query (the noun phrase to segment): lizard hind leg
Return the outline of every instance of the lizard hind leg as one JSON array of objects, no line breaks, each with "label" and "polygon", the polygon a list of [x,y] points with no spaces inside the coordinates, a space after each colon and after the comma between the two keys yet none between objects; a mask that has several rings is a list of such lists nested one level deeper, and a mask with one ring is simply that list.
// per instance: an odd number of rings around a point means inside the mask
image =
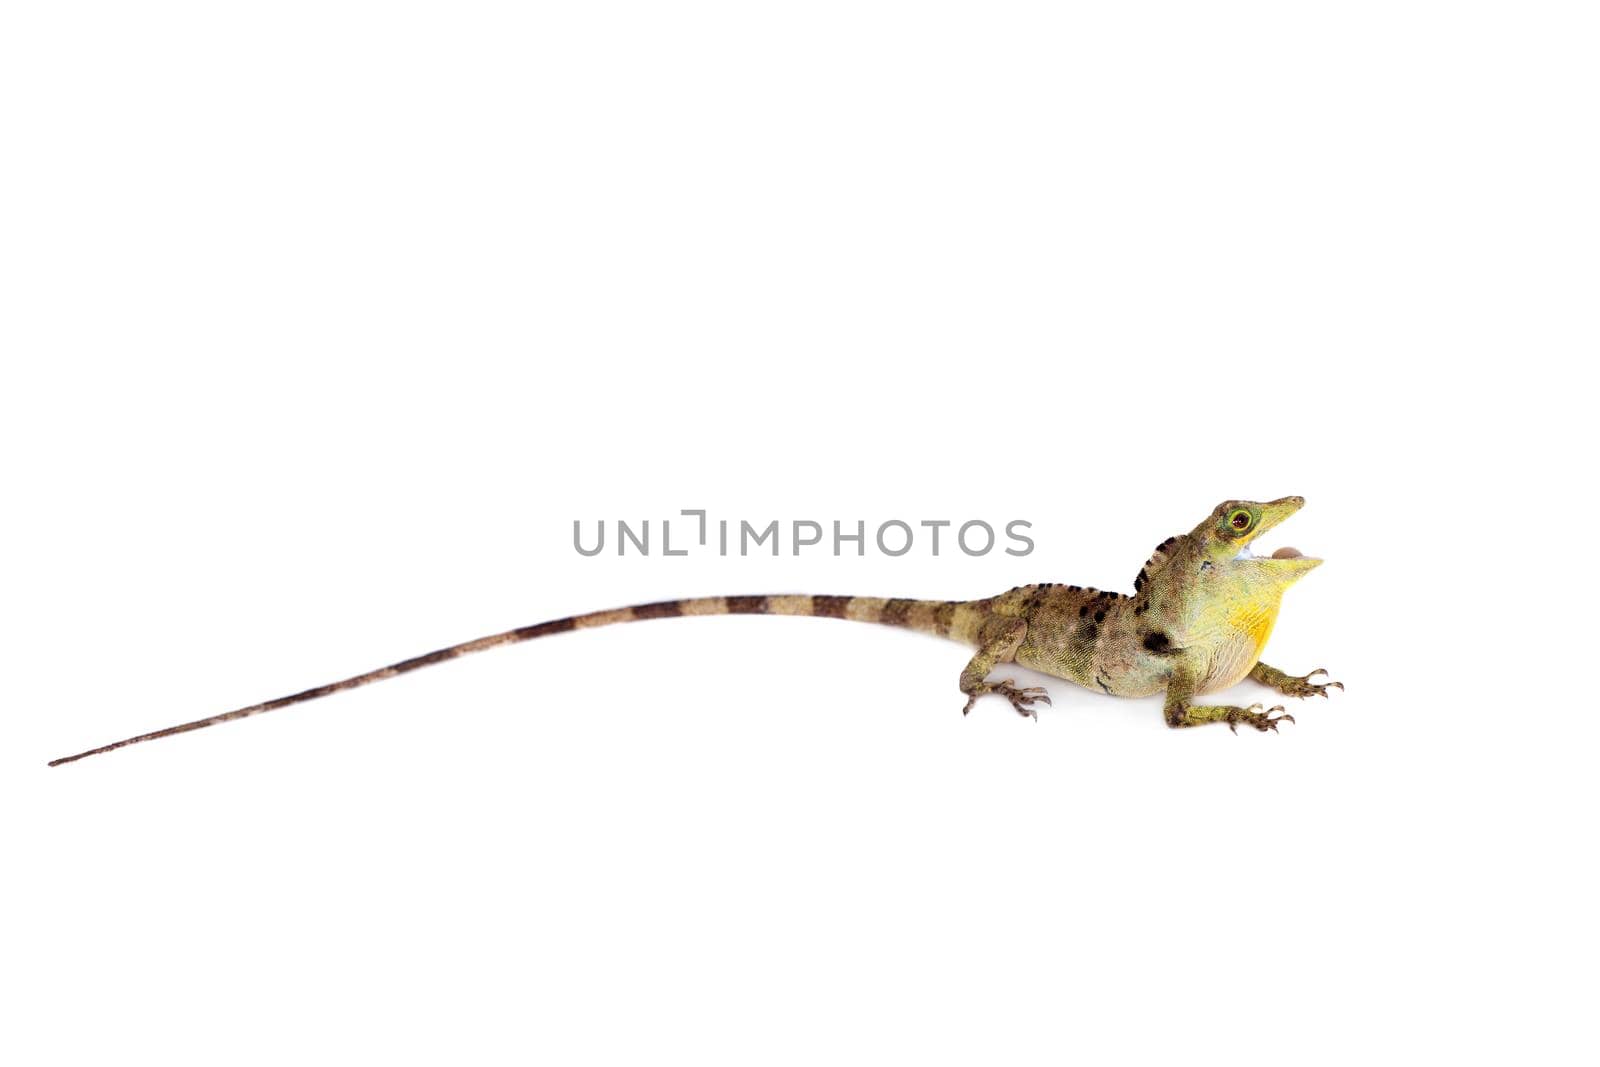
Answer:
[{"label": "lizard hind leg", "polygon": [[992,635],[986,633],[984,642],[963,671],[960,678],[960,689],[968,698],[962,710],[963,716],[970,712],[979,696],[989,693],[1005,696],[1020,715],[1037,720],[1036,703],[1051,704],[1047,691],[1038,687],[1018,688],[1012,679],[989,681],[986,676],[998,662],[1011,662],[1026,633],[1025,619],[1008,620],[1008,625]]}]

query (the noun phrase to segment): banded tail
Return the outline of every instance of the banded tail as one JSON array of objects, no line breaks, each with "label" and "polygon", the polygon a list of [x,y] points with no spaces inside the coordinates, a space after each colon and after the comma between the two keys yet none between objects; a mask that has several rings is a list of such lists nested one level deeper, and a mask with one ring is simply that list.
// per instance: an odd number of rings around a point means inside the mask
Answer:
[{"label": "banded tail", "polygon": [[987,601],[956,602],[833,596],[779,595],[678,599],[566,617],[471,640],[298,693],[140,735],[50,761],[52,767],[113,750],[275,710],[366,685],[469,654],[560,633],[632,621],[698,615],[755,614],[828,617],[895,626],[946,637],[975,645]]}]

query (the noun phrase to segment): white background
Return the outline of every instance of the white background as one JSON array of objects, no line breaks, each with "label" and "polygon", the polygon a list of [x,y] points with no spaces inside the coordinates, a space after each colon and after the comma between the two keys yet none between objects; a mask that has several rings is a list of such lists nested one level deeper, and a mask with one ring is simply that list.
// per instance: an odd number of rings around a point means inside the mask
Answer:
[{"label": "white background", "polygon": [[[1576,368],[1596,353],[1595,25],[1582,4],[929,5],[15,4],[1,29],[5,454],[2,1055],[8,1063],[1105,1063],[1594,1062],[1592,396]],[[1349,690],[1302,706],[1280,736],[1164,728],[1157,700],[1121,701],[1059,683],[1036,726],[991,699],[961,718],[961,646],[896,631],[811,619],[691,618],[568,635],[459,662],[308,706],[47,771],[46,758],[311,685],[478,634],[570,613],[678,595],[798,591],[965,598],[1044,579],[1126,589],[1153,546],[1228,497],[1309,499],[1273,538],[1329,561],[1289,593],[1268,660],[1296,672],[1327,665]],[[579,558],[572,520],[660,518],[694,506],[734,520],[1030,519],[1032,556]]]}]

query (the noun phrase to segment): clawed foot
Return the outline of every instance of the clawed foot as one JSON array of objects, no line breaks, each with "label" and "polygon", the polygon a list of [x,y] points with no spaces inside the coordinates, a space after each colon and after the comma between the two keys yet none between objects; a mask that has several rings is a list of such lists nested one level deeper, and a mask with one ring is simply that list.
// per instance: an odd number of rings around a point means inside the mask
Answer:
[{"label": "clawed foot", "polygon": [[1287,695],[1299,698],[1314,696],[1328,697],[1328,689],[1336,687],[1343,691],[1344,687],[1342,682],[1334,681],[1323,683],[1314,683],[1309,680],[1319,674],[1328,675],[1327,669],[1319,668],[1302,677],[1288,679],[1280,689]]},{"label": "clawed foot", "polygon": [[1248,708],[1231,708],[1224,720],[1232,732],[1237,733],[1237,724],[1242,723],[1263,732],[1270,730],[1276,732],[1281,721],[1295,722],[1294,716],[1284,712],[1283,706],[1275,706],[1263,713],[1261,704],[1255,704]]},{"label": "clawed foot", "polygon": [[[1021,715],[1037,720],[1037,713],[1033,705],[1041,702],[1049,707],[1052,703],[1047,690],[1038,687],[1020,688],[1016,687],[1013,680],[1009,679],[1001,682],[991,684],[987,691],[1005,696],[1011,703],[1015,711]],[[963,709],[963,716],[970,712],[980,693],[969,694],[969,698]]]},{"label": "clawed foot", "polygon": [[1033,706],[1036,702],[1051,706],[1051,701],[1047,691],[1040,687],[1016,688],[1009,680],[995,687],[995,691],[1007,697],[1015,710],[1021,715],[1037,720],[1037,713]]}]

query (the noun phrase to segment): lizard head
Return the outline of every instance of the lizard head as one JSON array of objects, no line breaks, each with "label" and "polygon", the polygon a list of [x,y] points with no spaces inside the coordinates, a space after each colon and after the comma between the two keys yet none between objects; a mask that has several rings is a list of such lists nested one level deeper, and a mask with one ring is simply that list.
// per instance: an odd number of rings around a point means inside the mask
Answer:
[{"label": "lizard head", "polygon": [[1254,574],[1287,586],[1322,563],[1321,559],[1304,556],[1295,548],[1283,547],[1267,555],[1256,554],[1251,547],[1258,538],[1298,511],[1304,504],[1304,497],[1290,496],[1264,503],[1240,500],[1227,501],[1219,505],[1190,535],[1200,548],[1203,559],[1215,565],[1236,569],[1250,568]]}]

